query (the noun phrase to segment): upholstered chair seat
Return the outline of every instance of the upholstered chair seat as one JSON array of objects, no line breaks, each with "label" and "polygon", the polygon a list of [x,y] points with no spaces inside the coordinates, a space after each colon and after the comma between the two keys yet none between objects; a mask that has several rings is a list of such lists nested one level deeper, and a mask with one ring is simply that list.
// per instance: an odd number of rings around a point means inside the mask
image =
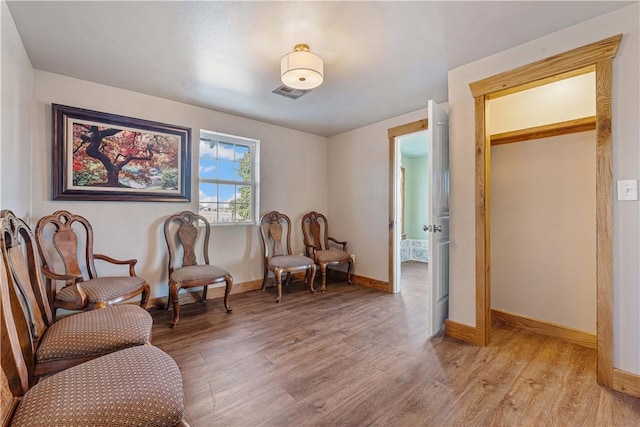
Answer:
[{"label": "upholstered chair seat", "polygon": [[301,268],[313,264],[313,260],[305,256],[295,255],[281,255],[277,256],[273,256],[269,261],[272,267],[281,269],[296,268],[296,267]]},{"label": "upholstered chair seat", "polygon": [[327,263],[344,261],[348,261],[351,255],[344,251],[335,248],[331,248],[327,250],[322,250],[316,251],[316,260],[320,263]]},{"label": "upholstered chair seat", "polygon": [[[129,277],[123,276],[121,277],[102,277],[79,282],[78,285],[86,295],[89,304],[96,304],[102,301],[106,301],[114,299],[122,295],[135,292],[140,288],[145,285],[145,280],[139,277]],[[76,294],[73,286],[67,286],[56,293],[56,299],[67,302],[74,302],[76,299]]]},{"label": "upholstered chair seat", "polygon": [[186,266],[175,270],[171,275],[170,280],[175,283],[180,283],[200,281],[204,280],[207,281],[211,280],[218,281],[219,279],[224,280],[224,277],[231,274],[226,269],[211,265],[194,265],[190,266]]},{"label": "upholstered chair seat", "polygon": [[37,375],[48,372],[50,365],[57,365],[58,370],[119,350],[146,344],[150,341],[152,318],[146,310],[134,305],[116,305],[100,310],[95,310],[65,317],[54,323],[46,330],[35,353]]},{"label": "upholstered chair seat", "polygon": [[156,347],[150,346],[138,346],[110,354],[76,366],[44,379],[28,390],[22,398],[12,418],[11,426],[46,426],[50,427],[63,426],[147,426],[152,427],[172,426],[181,422],[185,413],[182,380],[178,367],[171,357]]}]

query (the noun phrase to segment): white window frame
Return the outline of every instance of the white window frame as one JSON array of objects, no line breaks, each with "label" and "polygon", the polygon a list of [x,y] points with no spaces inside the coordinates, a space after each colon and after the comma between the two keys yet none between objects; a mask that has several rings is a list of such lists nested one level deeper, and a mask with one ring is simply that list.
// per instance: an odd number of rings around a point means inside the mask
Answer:
[{"label": "white window frame", "polygon": [[200,177],[200,169],[198,169],[198,213],[200,210],[200,203],[207,203],[200,200],[200,183],[224,184],[250,186],[251,190],[251,199],[250,203],[251,213],[251,218],[247,221],[213,222],[209,222],[211,226],[257,225],[259,223],[260,179],[260,140],[232,135],[201,129],[198,144],[198,165],[200,165],[200,152],[199,152],[201,140],[213,140],[221,142],[249,147],[251,163],[251,176],[249,182],[241,181],[234,181],[205,178]]}]

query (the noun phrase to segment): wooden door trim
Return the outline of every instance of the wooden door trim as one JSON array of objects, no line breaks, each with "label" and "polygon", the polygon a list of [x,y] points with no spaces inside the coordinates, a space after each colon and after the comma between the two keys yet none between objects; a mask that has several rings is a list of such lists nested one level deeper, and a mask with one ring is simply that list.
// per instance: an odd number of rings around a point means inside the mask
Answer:
[{"label": "wooden door trim", "polygon": [[491,275],[489,270],[490,264],[490,241],[489,237],[490,229],[489,217],[490,197],[489,191],[490,175],[490,140],[485,123],[485,94],[475,98],[475,218],[475,227],[476,237],[475,241],[476,265],[476,341],[478,345],[485,346],[490,342],[491,322],[490,309],[491,305],[490,286]]},{"label": "wooden door trim", "polygon": [[505,90],[515,88],[514,92],[545,84],[556,75],[563,75],[564,79],[566,73],[592,66],[603,60],[612,59],[616,54],[623,34],[619,34],[609,38],[571,50],[507,71],[469,84],[474,99],[482,95],[494,94],[505,95]]},{"label": "wooden door trim", "polygon": [[393,235],[395,227],[394,192],[394,188],[395,184],[394,179],[395,153],[395,138],[406,135],[426,130],[428,129],[428,119],[420,120],[408,123],[388,129],[389,149],[389,238],[389,245],[388,249],[389,259],[389,273],[388,292],[393,293],[393,283],[395,270],[394,268]]},{"label": "wooden door trim", "polygon": [[599,384],[610,388],[614,387],[613,372],[613,308],[612,207],[611,113],[611,75],[612,61],[617,52],[622,36],[621,34],[469,84],[475,100],[475,175],[476,291],[476,344],[487,345],[490,340],[491,318],[490,217],[490,160],[491,140],[486,128],[486,100],[491,97],[531,87],[586,67],[595,67],[596,83],[596,254],[597,318],[597,379]]},{"label": "wooden door trim", "polygon": [[612,222],[612,189],[613,185],[611,135],[611,85],[612,57],[596,63],[596,218],[596,266],[597,300],[597,375],[598,383],[609,388],[613,388],[613,285]]},{"label": "wooden door trim", "polygon": [[596,116],[591,116],[582,118],[560,122],[513,131],[505,132],[491,135],[491,145],[493,146],[545,138],[595,130],[596,128]]}]

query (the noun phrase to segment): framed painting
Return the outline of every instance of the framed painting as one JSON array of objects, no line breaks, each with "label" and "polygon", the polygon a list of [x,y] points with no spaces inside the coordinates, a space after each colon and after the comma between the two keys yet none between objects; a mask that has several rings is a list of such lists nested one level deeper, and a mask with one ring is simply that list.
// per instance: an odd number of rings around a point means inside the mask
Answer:
[{"label": "framed painting", "polygon": [[53,139],[52,144],[53,200],[190,202],[190,163],[191,129],[183,127],[61,105],[52,104]]}]

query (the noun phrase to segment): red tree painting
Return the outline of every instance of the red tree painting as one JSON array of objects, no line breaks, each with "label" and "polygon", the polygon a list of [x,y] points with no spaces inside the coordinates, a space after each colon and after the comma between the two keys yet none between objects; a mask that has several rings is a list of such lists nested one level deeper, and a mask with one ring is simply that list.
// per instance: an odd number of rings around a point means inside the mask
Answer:
[{"label": "red tree painting", "polygon": [[145,189],[176,190],[179,184],[179,138],[171,135],[153,133],[78,123],[73,123],[72,169],[73,186],[84,186]]}]

